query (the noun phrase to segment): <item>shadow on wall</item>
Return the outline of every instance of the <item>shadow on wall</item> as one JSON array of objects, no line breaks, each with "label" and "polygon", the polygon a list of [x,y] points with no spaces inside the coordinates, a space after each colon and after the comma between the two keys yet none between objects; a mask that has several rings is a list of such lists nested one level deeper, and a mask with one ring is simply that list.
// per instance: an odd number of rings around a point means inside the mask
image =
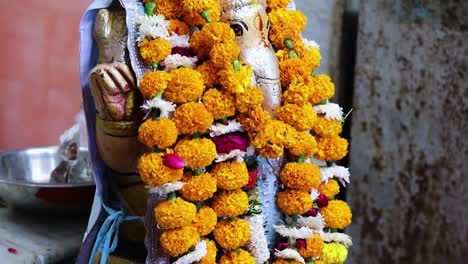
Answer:
[{"label": "shadow on wall", "polygon": [[0,1],[0,34],[2,38],[0,45],[0,56],[2,60],[0,67],[0,150],[4,150],[31,146],[50,145],[58,144],[58,139],[62,132],[73,124],[75,114],[80,110],[81,94],[79,79],[79,22],[82,14],[91,1],[74,1],[72,5],[69,1],[49,0],[37,0],[35,1]]}]

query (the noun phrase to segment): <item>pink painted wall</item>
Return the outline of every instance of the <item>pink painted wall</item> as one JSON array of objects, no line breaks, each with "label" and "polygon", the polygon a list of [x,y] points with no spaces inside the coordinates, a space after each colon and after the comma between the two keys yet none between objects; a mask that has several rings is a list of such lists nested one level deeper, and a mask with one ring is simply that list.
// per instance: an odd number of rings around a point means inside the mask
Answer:
[{"label": "pink painted wall", "polygon": [[5,150],[33,146],[54,145],[58,143],[58,138],[62,132],[73,124],[75,114],[79,112],[81,101],[81,92],[79,82],[79,22],[82,14],[91,1],[83,0],[70,1],[56,0],[36,0],[14,1],[0,0],[0,146],[0,150]]}]

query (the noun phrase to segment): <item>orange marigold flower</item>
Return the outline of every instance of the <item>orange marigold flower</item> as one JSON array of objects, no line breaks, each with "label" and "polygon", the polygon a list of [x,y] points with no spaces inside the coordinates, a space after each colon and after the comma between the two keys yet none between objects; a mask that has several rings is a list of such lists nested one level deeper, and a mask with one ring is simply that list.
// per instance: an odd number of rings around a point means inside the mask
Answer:
[{"label": "orange marigold flower", "polygon": [[280,178],[282,182],[285,186],[289,188],[294,189],[310,192],[313,188],[317,188],[319,186],[321,179],[320,168],[316,164],[312,163],[301,163],[291,162],[286,164],[280,173]]},{"label": "orange marigold flower", "polygon": [[278,115],[278,119],[292,126],[299,131],[303,131],[310,130],[313,126],[317,118],[317,115],[310,104],[307,104],[303,106],[299,106],[294,104],[286,104],[276,111]]},{"label": "orange marigold flower", "polygon": [[[178,35],[186,35],[190,33],[190,29],[188,25],[182,21],[181,21],[177,19],[171,19],[169,22],[169,26],[168,30],[170,33],[174,33]],[[173,1],[168,1],[171,2]]]},{"label": "orange marigold flower", "polygon": [[[292,260],[290,261],[283,259],[278,259],[273,262],[271,263],[274,264],[303,264],[300,262]],[[318,262],[314,261],[314,264]]]},{"label": "orange marigold flower", "polygon": [[257,106],[252,109],[249,112],[240,114],[237,119],[242,125],[245,130],[249,132],[253,132],[258,131],[264,129],[269,122],[270,122],[271,118],[268,112],[264,110],[261,106]]},{"label": "orange marigold flower", "polygon": [[301,59],[297,58],[293,58],[280,62],[280,76],[282,85],[285,87],[289,86],[293,81],[305,82],[309,79],[311,72],[304,63],[303,63]]},{"label": "orange marigold flower", "polygon": [[338,136],[333,136],[335,137],[331,137],[319,138],[317,139],[317,143],[318,151],[314,155],[314,157],[320,160],[327,161],[334,161],[339,160],[346,156],[348,147],[348,141],[345,139]]},{"label": "orange marigold flower", "polygon": [[240,162],[235,161],[228,161],[216,164],[211,172],[214,177],[216,177],[218,189],[219,188],[226,190],[232,190],[237,189],[242,187],[248,183],[249,177],[248,171],[245,162]]},{"label": "orange marigold flower", "polygon": [[236,251],[230,251],[221,256],[219,263],[222,264],[241,264],[239,263],[246,264],[254,264],[256,263],[254,258],[246,251],[242,249],[240,249]]},{"label": "orange marigold flower", "polygon": [[251,66],[244,64],[245,65],[240,64],[239,71],[236,71],[232,65],[232,63],[225,68],[219,71],[220,84],[225,88],[232,93],[242,93],[251,86],[251,83],[253,74],[253,70]]},{"label": "orange marigold flower", "polygon": [[240,54],[240,48],[237,43],[233,40],[229,40],[229,41],[222,42],[215,44],[211,50],[209,55],[210,55],[211,60],[216,67],[223,68],[228,67]]},{"label": "orange marigold flower", "polygon": [[202,133],[206,132],[214,121],[213,116],[206,108],[202,103],[189,102],[182,105],[177,108],[174,114],[174,119],[176,126],[180,132],[187,134]]},{"label": "orange marigold flower", "polygon": [[179,17],[182,12],[182,0],[173,0],[169,1],[165,0],[153,0],[156,4],[156,11],[160,14],[161,14],[167,19],[174,19],[178,17]]},{"label": "orange marigold flower", "polygon": [[276,158],[283,154],[283,149],[289,147],[293,141],[292,141],[294,133],[297,133],[294,128],[287,124],[281,121],[277,120],[273,120],[267,124],[264,128],[257,133],[251,142],[256,149],[262,156],[270,158]]},{"label": "orange marigold flower", "polygon": [[204,240],[207,242],[207,254],[197,263],[202,264],[216,264],[217,247],[214,241],[207,239]]},{"label": "orange marigold flower", "polygon": [[193,69],[189,68],[179,68],[173,70],[170,72],[171,78],[165,91],[164,96],[169,100],[175,103],[179,104],[197,100],[201,97],[205,89],[202,76],[200,73]]},{"label": "orange marigold flower", "polygon": [[257,107],[261,107],[262,104],[264,99],[263,96],[262,91],[259,87],[253,86],[249,88],[248,88],[242,93],[240,93],[236,94],[236,104],[237,110],[241,113],[246,113],[253,110],[253,109]]},{"label": "orange marigold flower", "polygon": [[335,92],[335,87],[329,76],[321,74],[322,75],[317,75],[312,78],[311,77],[310,83],[314,88],[312,94],[311,92],[309,100],[313,105],[317,104],[326,99],[332,98]]},{"label": "orange marigold flower", "polygon": [[202,12],[206,12],[206,16],[208,17],[210,22],[214,22],[219,21],[221,14],[221,6],[217,0],[182,0],[184,13],[183,18],[185,22],[191,26],[197,26],[202,25],[209,24],[207,20],[202,16]]},{"label": "orange marigold flower", "polygon": [[209,139],[204,138],[202,139],[182,140],[178,142],[175,148],[175,152],[187,163],[188,167],[194,169],[206,167],[212,163],[216,156],[216,147],[214,143]]},{"label": "orange marigold flower", "polygon": [[299,82],[298,80],[293,80],[290,84],[287,90],[283,92],[282,98],[282,102],[285,104],[295,104],[301,106],[308,104],[309,104],[309,100],[311,92],[313,91],[311,86],[303,82]]},{"label": "orange marigold flower", "polygon": [[197,70],[202,76],[204,83],[207,88],[210,88],[214,86],[219,84],[219,80],[217,76],[218,69],[217,69],[211,61],[205,61],[199,66],[198,66]]},{"label": "orange marigold flower", "polygon": [[288,5],[291,1],[292,0],[267,0],[267,7],[272,10],[281,9],[286,9]]},{"label": "orange marigold flower", "polygon": [[335,179],[329,179],[327,183],[323,182],[319,185],[318,190],[319,192],[323,194],[328,198],[334,197],[336,195],[340,192],[340,187],[338,183]]},{"label": "orange marigold flower", "polygon": [[213,204],[213,208],[216,212],[218,216],[235,217],[240,215],[244,213],[248,208],[249,204],[249,200],[248,196],[245,192],[240,189],[238,189],[231,191],[223,191],[215,195]]},{"label": "orange marigold flower", "polygon": [[307,68],[309,68],[311,72],[315,69],[320,66],[321,56],[319,49],[315,47],[311,46],[307,48],[302,41],[301,42],[295,43],[294,49],[299,57],[307,66]]},{"label": "orange marigold flower", "polygon": [[305,191],[295,190],[288,190],[282,191],[277,193],[277,198],[276,202],[278,207],[284,212],[289,215],[296,214],[303,214],[307,212],[311,208],[313,204],[311,197],[309,193]]},{"label": "orange marigold flower", "polygon": [[171,78],[170,74],[164,71],[147,71],[144,76],[140,79],[140,91],[145,98],[151,98],[155,97],[158,93],[162,93],[167,87],[167,85]]},{"label": "orange marigold flower", "polygon": [[326,227],[334,228],[343,229],[348,226],[351,222],[352,218],[352,213],[350,208],[346,202],[339,200],[333,200],[328,202],[328,206],[320,208],[320,212],[324,218]]},{"label": "orange marigold flower", "polygon": [[243,246],[247,242],[250,237],[250,230],[248,222],[242,219],[238,219],[232,220],[234,221],[225,220],[218,222],[217,226],[213,232],[215,240],[222,248],[227,249],[234,249]]},{"label": "orange marigold flower", "polygon": [[143,60],[147,64],[151,64],[154,62],[159,62],[165,59],[170,53],[171,55],[172,47],[169,41],[165,39],[156,39],[152,40],[144,39],[140,44],[140,54]]},{"label": "orange marigold flower", "polygon": [[185,184],[180,191],[181,196],[185,199],[192,201],[204,201],[208,199],[212,198],[213,195],[217,190],[216,178],[209,173],[203,173],[197,176],[192,176],[184,177]]},{"label": "orange marigold flower", "polygon": [[201,236],[205,236],[211,233],[215,228],[217,224],[217,215],[215,211],[211,208],[207,206],[203,206],[197,213],[194,220],[193,220],[192,224],[197,230],[200,235]]},{"label": "orange marigold flower", "polygon": [[329,137],[338,136],[342,131],[342,123],[340,120],[332,119],[331,120],[327,119],[322,115],[319,115],[317,119],[312,128],[313,131],[318,135],[322,137]]},{"label": "orange marigold flower", "polygon": [[186,226],[181,228],[169,230],[165,230],[162,234],[160,238],[161,245],[163,249],[173,257],[176,257],[185,253],[189,251],[189,249],[193,247],[199,239],[199,235],[195,227],[191,226]]},{"label": "orange marigold flower", "polygon": [[321,234],[315,233],[314,233],[313,237],[306,239],[306,247],[299,247],[298,251],[302,257],[307,258],[319,257],[321,254],[325,244],[323,240],[320,235]]},{"label": "orange marigold flower", "polygon": [[150,154],[145,154],[139,158],[138,163],[138,168],[140,176],[145,183],[150,186],[158,186],[167,183],[171,182],[175,182],[181,179],[183,175],[183,169],[175,169],[168,167],[163,164],[163,157],[161,157],[165,154],[159,153],[148,153]]},{"label": "orange marigold flower", "polygon": [[306,16],[302,12],[294,10],[278,9],[269,13],[269,16],[271,24],[271,28],[269,34],[270,39],[273,45],[278,49],[282,49],[286,48],[285,41],[287,39],[289,39],[296,43],[301,42],[300,33],[305,29],[306,21]]},{"label": "orange marigold flower", "polygon": [[175,124],[172,120],[166,118],[162,118],[157,120],[147,119],[139,128],[138,138],[140,142],[141,142],[150,148],[157,146],[158,148],[163,149],[172,146],[176,142],[178,135],[178,130]]},{"label": "orange marigold flower", "polygon": [[228,117],[234,116],[236,112],[235,99],[234,95],[225,90],[221,91],[217,89],[213,88],[205,92],[202,98],[203,103],[208,111],[213,115],[214,119],[222,119]]},{"label": "orange marigold flower", "polygon": [[190,40],[190,47],[196,52],[199,58],[204,58],[208,56],[210,51],[215,44],[228,41],[235,40],[235,33],[231,28],[229,23],[218,22],[214,22],[205,25],[202,30],[195,32],[192,36]]},{"label": "orange marigold flower", "polygon": [[176,200],[174,201],[167,200],[160,203],[154,208],[155,217],[157,224],[166,229],[173,229],[182,227],[190,225],[195,218],[197,211],[195,205],[180,198],[176,198]]},{"label": "orange marigold flower", "polygon": [[288,149],[290,153],[291,154],[297,157],[301,156],[301,155],[305,154],[305,158],[309,158],[314,154],[316,153],[317,149],[317,143],[315,137],[310,134],[306,131],[302,132],[299,132],[295,134],[292,138],[293,144],[292,142]]}]

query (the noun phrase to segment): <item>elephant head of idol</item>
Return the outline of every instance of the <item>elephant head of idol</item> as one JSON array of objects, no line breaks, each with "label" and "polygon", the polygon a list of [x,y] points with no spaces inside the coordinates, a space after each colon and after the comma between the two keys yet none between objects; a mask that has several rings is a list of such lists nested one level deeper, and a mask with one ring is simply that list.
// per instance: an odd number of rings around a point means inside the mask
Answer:
[{"label": "elephant head of idol", "polygon": [[255,74],[255,85],[261,88],[264,98],[263,108],[269,112],[274,117],[281,103],[280,99],[281,89],[278,60],[268,38],[270,24],[266,8],[265,0],[219,0],[223,10],[222,16],[222,20],[230,24],[236,35],[236,41],[241,48],[240,59],[244,62],[252,66]]}]

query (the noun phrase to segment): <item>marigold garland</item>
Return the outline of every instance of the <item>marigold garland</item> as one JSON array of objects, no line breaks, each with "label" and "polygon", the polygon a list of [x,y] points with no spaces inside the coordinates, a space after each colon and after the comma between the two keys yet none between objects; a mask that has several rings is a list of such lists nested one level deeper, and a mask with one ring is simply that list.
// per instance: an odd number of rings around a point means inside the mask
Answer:
[{"label": "marigold garland", "polygon": [[154,210],[157,224],[166,229],[173,229],[182,227],[190,225],[195,218],[196,214],[196,206],[189,202],[185,201],[181,198],[176,198],[175,202],[167,200],[162,202],[158,204]]},{"label": "marigold garland", "polygon": [[335,87],[331,79],[328,75],[324,75],[320,74],[322,75],[317,75],[309,79],[310,85],[314,87],[314,93],[313,91],[310,95],[309,100],[312,104],[317,104],[325,100],[330,98],[334,96],[335,91]]},{"label": "marigold garland", "polygon": [[294,42],[300,42],[300,33],[304,30],[306,23],[306,16],[299,11],[282,9],[278,9],[273,11],[269,13],[269,16],[271,24],[271,28],[269,34],[270,39],[275,47],[278,49],[286,48],[285,40],[288,39]]},{"label": "marigold garland", "polygon": [[191,226],[187,226],[177,229],[165,230],[162,234],[160,238],[161,245],[164,250],[172,256],[176,257],[185,253],[192,247],[196,244],[200,237],[195,227]]},{"label": "marigold garland", "polygon": [[242,249],[241,249],[234,251],[230,251],[221,256],[219,263],[222,264],[241,264],[239,263],[246,264],[254,264],[256,263],[254,258],[246,251]]},{"label": "marigold garland", "polygon": [[338,194],[340,191],[340,187],[337,180],[333,179],[328,180],[328,183],[323,182],[319,185],[318,190],[318,191],[326,196],[328,197],[326,198],[331,198]]},{"label": "marigold garland", "polygon": [[252,110],[256,108],[261,107],[262,104],[264,99],[263,96],[261,89],[255,86],[253,86],[247,89],[246,89],[244,93],[240,93],[236,95],[235,102],[237,110],[241,113],[247,113]]},{"label": "marigold garland", "polygon": [[197,71],[202,75],[203,81],[206,87],[209,88],[214,87],[214,86],[219,84],[219,80],[217,76],[218,69],[217,69],[211,61],[204,61],[199,67],[198,65]]},{"label": "marigold garland", "polygon": [[300,132],[296,133],[292,136],[292,142],[289,147],[288,149],[290,154],[291,154],[296,157],[298,157],[304,154],[304,158],[309,158],[314,154],[316,153],[317,149],[317,143],[315,137],[313,136],[309,133],[305,131],[304,132]]},{"label": "marigold garland", "polygon": [[[294,81],[302,82],[306,82],[310,78],[311,70],[307,66],[307,65],[303,63],[301,59],[297,58],[290,58],[279,63],[280,69],[280,76],[282,85],[286,87],[290,85]],[[313,104],[319,103],[314,101]],[[311,98],[308,99],[311,100]]]},{"label": "marigold garland", "polygon": [[207,239],[204,240],[207,242],[207,254],[197,263],[202,264],[216,264],[217,247],[214,241]]},{"label": "marigold garland", "polygon": [[292,126],[299,131],[304,131],[309,130],[313,127],[315,122],[316,122],[317,116],[310,104],[307,104],[303,106],[299,106],[294,104],[285,104],[277,111],[278,119]]},{"label": "marigold garland", "polygon": [[197,100],[201,97],[205,89],[203,79],[201,74],[195,70],[190,68],[178,68],[180,69],[175,69],[170,72],[171,80],[169,81],[166,89],[164,95],[167,99],[175,103],[179,104]]},{"label": "marigold garland", "polygon": [[[273,262],[271,263],[274,264],[303,264],[300,262],[292,260],[278,259]],[[316,263],[318,262],[314,262],[314,264]]]},{"label": "marigold garland", "polygon": [[343,245],[336,243],[327,243],[325,245],[321,255],[321,260],[326,264],[342,264],[346,261],[348,252],[347,248]]},{"label": "marigold garland", "polygon": [[145,154],[139,158],[138,163],[138,169],[140,176],[144,182],[150,186],[156,186],[171,182],[175,182],[181,179],[183,175],[183,169],[175,169],[165,166],[163,163],[162,153],[148,153],[150,154]]},{"label": "marigold garland", "polygon": [[206,108],[202,103],[189,102],[182,105],[177,108],[174,114],[174,121],[179,131],[185,134],[205,133],[212,124],[214,120],[213,116]]},{"label": "marigold garland", "polygon": [[178,35],[186,35],[190,33],[190,29],[188,25],[182,21],[181,21],[177,19],[171,19],[169,22],[169,26],[168,30],[170,33],[174,33]]},{"label": "marigold garland", "polygon": [[178,130],[175,124],[172,120],[165,118],[156,120],[148,119],[139,127],[138,136],[138,140],[150,148],[157,147],[163,149],[172,146],[176,142],[178,135]]},{"label": "marigold garland", "polygon": [[215,211],[211,208],[207,206],[203,206],[197,213],[194,220],[193,220],[192,224],[197,230],[200,236],[205,236],[211,233],[215,228],[217,224],[217,215]]},{"label": "marigold garland", "polygon": [[296,79],[293,79],[286,91],[283,93],[282,98],[282,102],[285,104],[294,104],[300,106],[302,106],[308,104],[311,94],[312,90],[313,91],[311,86],[310,86],[304,82],[301,82]]},{"label": "marigold garland", "polygon": [[[212,163],[216,156],[216,147],[214,143],[209,139],[202,139],[182,140],[178,142],[175,148],[175,153],[179,155],[186,162],[188,167],[194,169],[206,167]],[[211,174],[215,176],[215,174]]]},{"label": "marigold garland", "polygon": [[220,84],[226,89],[232,93],[242,93],[251,86],[251,81],[253,73],[253,70],[250,65],[239,65],[239,70],[235,70],[233,66],[229,66],[219,71],[218,75],[220,79]]},{"label": "marigold garland", "polygon": [[246,221],[242,219],[237,218],[231,221],[229,220],[223,220],[219,222],[213,232],[215,240],[222,248],[227,249],[234,249],[243,246],[248,240],[250,236],[250,232],[249,225]]},{"label": "marigold garland", "polygon": [[235,217],[245,213],[248,208],[249,204],[249,200],[248,196],[245,192],[240,189],[238,189],[231,191],[223,191],[215,195],[213,204],[213,208],[219,217],[220,216],[231,217]]},{"label": "marigold garland", "polygon": [[169,55],[171,54],[172,47],[169,41],[165,39],[156,39],[152,40],[144,39],[140,44],[140,54],[143,60],[147,64],[151,64],[154,62],[159,62],[165,59]]},{"label": "marigold garland", "polygon": [[245,162],[229,161],[225,162],[216,164],[212,170],[212,174],[216,179],[218,188],[226,190],[231,190],[238,189],[242,187],[248,183],[249,177],[248,171]]},{"label": "marigold garland", "polygon": [[149,71],[145,73],[145,74],[140,80],[140,91],[145,98],[151,98],[155,97],[158,93],[163,93],[164,91],[167,87],[167,85],[171,78],[171,75],[164,71]]},{"label": "marigold garland", "polygon": [[342,132],[342,128],[343,124],[340,120],[333,119],[329,120],[324,117],[323,115],[319,115],[316,121],[313,125],[312,129],[315,133],[321,137],[330,137],[337,136]]},{"label": "marigold garland", "polygon": [[209,54],[211,60],[216,67],[220,68],[224,68],[229,66],[240,54],[240,48],[237,43],[233,40],[229,40],[224,42],[218,43],[214,45]]},{"label": "marigold garland", "polygon": [[203,103],[208,111],[213,115],[214,119],[221,119],[233,116],[236,114],[235,99],[234,95],[224,90],[213,89],[206,91],[202,98]]},{"label": "marigold garland", "polygon": [[291,162],[287,163],[281,171],[279,176],[283,184],[287,187],[293,189],[305,191],[310,192],[313,188],[317,188],[319,186],[321,178],[320,177],[320,170],[318,166],[312,163],[301,163]]},{"label": "marigold garland", "polygon": [[286,191],[281,191],[277,193],[277,206],[284,212],[289,215],[298,214],[303,214],[307,212],[312,206],[312,200],[309,193],[305,191],[295,190],[284,190]]},{"label": "marigold garland", "polygon": [[313,237],[309,238],[306,239],[306,246],[304,247],[299,247],[298,251],[302,257],[307,258],[319,257],[321,254],[325,244],[322,238],[319,233],[314,233]]},{"label": "marigold garland", "polygon": [[237,118],[238,120],[242,125],[245,130],[249,132],[254,132],[258,131],[263,130],[270,121],[271,119],[270,114],[266,111],[260,106],[257,106],[252,109],[249,112],[240,114]]},{"label": "marigold garland", "polygon": [[351,222],[352,214],[351,210],[346,202],[339,200],[333,200],[328,202],[328,206],[320,208],[320,212],[323,216],[325,220],[326,227],[334,228],[343,229],[348,226]]},{"label": "marigold garland", "polygon": [[195,26],[204,25],[210,22],[214,22],[219,20],[221,15],[221,7],[217,0],[182,0],[182,6],[184,14],[183,17],[184,21],[191,26]]},{"label": "marigold garland", "polygon": [[280,9],[285,9],[292,0],[267,0],[267,7],[273,10]]},{"label": "marigold garland", "polygon": [[192,201],[204,201],[208,199],[212,198],[213,195],[217,190],[216,178],[209,173],[203,173],[197,176],[188,176],[183,179],[185,183],[183,187],[180,191],[181,196],[185,199]]},{"label": "marigold garland", "polygon": [[317,143],[318,151],[314,155],[317,159],[327,161],[333,161],[342,159],[347,154],[348,144],[347,140],[338,136],[333,136],[335,137],[318,138]]},{"label": "marigold garland", "polygon": [[160,14],[161,14],[167,19],[174,19],[181,15],[182,9],[182,0],[173,0],[169,1],[165,0],[153,0],[156,4],[156,11]]}]

